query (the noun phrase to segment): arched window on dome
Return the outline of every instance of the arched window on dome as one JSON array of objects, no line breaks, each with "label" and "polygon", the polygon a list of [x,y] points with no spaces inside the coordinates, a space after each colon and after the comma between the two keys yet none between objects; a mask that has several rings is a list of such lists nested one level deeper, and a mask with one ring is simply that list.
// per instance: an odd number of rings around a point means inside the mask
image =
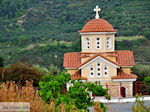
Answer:
[{"label": "arched window on dome", "polygon": [[86,41],[86,48],[89,49],[90,47],[90,42],[89,38],[86,38],[85,43]]},{"label": "arched window on dome", "polygon": [[106,39],[106,47],[107,49],[111,48],[111,39],[112,38],[108,37]]},{"label": "arched window on dome", "polygon": [[101,47],[101,41],[99,37],[97,37],[96,40],[96,49],[100,49]]}]

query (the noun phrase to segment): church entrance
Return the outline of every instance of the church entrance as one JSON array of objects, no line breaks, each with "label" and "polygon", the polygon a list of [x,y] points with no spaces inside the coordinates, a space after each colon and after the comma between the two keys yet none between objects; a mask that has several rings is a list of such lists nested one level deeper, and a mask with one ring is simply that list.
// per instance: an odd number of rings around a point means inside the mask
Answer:
[{"label": "church entrance", "polygon": [[122,97],[126,97],[126,91],[125,87],[121,87],[120,89],[121,91],[121,95]]}]

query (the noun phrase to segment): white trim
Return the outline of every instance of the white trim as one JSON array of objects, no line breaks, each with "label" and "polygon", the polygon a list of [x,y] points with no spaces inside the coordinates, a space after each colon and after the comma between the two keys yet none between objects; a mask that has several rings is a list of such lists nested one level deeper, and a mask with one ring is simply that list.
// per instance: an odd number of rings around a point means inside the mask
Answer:
[{"label": "white trim", "polygon": [[120,66],[123,67],[134,67],[132,66]]},{"label": "white trim", "polygon": [[80,80],[83,82],[87,82],[87,80]]},{"label": "white trim", "polygon": [[117,32],[80,32],[81,35],[88,34],[115,34]]},{"label": "white trim", "polygon": [[[99,101],[103,103],[122,103],[135,102],[136,100],[136,98],[135,97],[127,98],[113,98],[112,96],[111,100],[108,100],[104,97],[98,97],[96,96],[94,100],[94,102],[98,102]],[[142,96],[145,98],[140,98],[141,102],[142,100],[145,101],[150,101],[150,96]]]},{"label": "white trim", "polygon": [[121,68],[119,66],[105,59],[100,56],[97,56],[97,57],[88,62],[77,69],[81,69],[87,66],[97,60],[101,60],[101,61],[106,63],[111,66],[117,68]]},{"label": "white trim", "polygon": [[66,67],[68,68],[64,68],[67,69],[79,69],[76,67]]},{"label": "white trim", "polygon": [[97,81],[104,82],[113,81],[111,80],[107,80],[95,79],[89,79],[86,81],[90,82],[94,82]]},{"label": "white trim", "polygon": [[129,82],[131,81],[132,82],[137,80],[135,79],[113,79],[113,81],[119,82],[123,82],[121,81],[126,82],[126,81]]}]

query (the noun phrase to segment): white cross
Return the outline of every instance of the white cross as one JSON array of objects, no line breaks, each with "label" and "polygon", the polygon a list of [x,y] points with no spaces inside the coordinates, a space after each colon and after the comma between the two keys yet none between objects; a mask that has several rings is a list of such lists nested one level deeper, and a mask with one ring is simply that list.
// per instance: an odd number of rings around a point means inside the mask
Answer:
[{"label": "white cross", "polygon": [[95,18],[98,19],[99,19],[99,13],[97,12],[101,11],[101,10],[97,4],[95,9],[94,7],[94,12],[96,12],[96,14]]}]

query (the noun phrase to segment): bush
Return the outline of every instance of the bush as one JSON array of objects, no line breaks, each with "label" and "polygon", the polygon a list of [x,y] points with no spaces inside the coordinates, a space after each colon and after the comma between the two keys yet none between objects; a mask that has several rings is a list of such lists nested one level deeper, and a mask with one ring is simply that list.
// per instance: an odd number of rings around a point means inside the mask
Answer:
[{"label": "bush", "polygon": [[[103,89],[101,85],[96,85],[98,84],[87,82],[89,83],[83,83],[83,82],[79,80],[75,81],[76,80],[68,81],[70,80],[70,76],[69,74],[61,73],[58,75],[54,76],[48,75],[43,77],[43,82],[42,80],[39,84],[40,90],[39,89],[39,94],[42,98],[42,99],[46,101],[51,101],[49,100],[55,99],[55,103],[57,106],[62,103],[68,105],[75,105],[78,109],[82,109],[86,110],[88,107],[92,106],[93,100],[90,96],[90,92],[92,92],[96,94],[97,95],[102,96],[106,95],[107,90]],[[69,90],[64,93],[66,94],[61,94],[61,90],[67,89],[66,88],[66,83],[68,82],[73,86],[69,87]]]},{"label": "bush", "polygon": [[144,80],[147,85],[150,85],[150,75],[149,77],[145,77]]},{"label": "bush", "polygon": [[150,76],[146,77],[145,76],[144,81],[147,87],[149,93],[150,95]]},{"label": "bush", "polygon": [[132,107],[132,111],[135,112],[149,112],[150,108],[150,106],[146,106],[144,103],[143,97],[142,96],[137,94],[136,97],[135,95],[136,100],[133,106]]},{"label": "bush", "polygon": [[99,102],[94,102],[94,108],[95,112],[106,112],[106,108],[103,103]]},{"label": "bush", "polygon": [[144,81],[144,78],[148,76],[150,76],[150,65],[144,65],[138,64],[136,65],[135,65],[132,69],[134,73],[134,74],[138,75],[138,81]]},{"label": "bush", "polygon": [[18,63],[14,64],[9,66],[10,67],[4,68],[0,68],[0,78],[1,76],[0,80],[1,82],[5,82],[9,80],[9,81],[13,81],[12,80],[17,82],[19,81],[23,84],[24,84],[26,80],[33,81],[34,86],[37,86],[38,82],[42,79],[42,77],[44,74],[40,72],[35,69],[33,69],[33,68],[26,65],[22,63]]},{"label": "bush", "polygon": [[144,32],[144,36],[149,40],[150,40],[150,32],[149,31],[145,31],[147,32]]}]

